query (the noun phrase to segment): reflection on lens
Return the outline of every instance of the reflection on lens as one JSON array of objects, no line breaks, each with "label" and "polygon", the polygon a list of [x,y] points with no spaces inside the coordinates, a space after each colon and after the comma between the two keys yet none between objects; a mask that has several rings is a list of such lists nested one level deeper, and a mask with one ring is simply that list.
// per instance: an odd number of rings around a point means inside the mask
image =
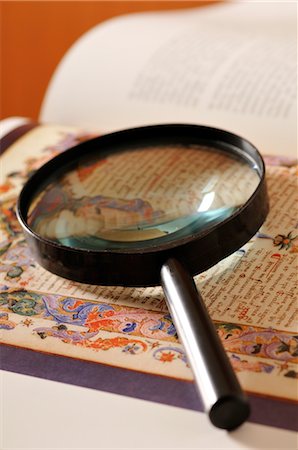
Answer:
[{"label": "reflection on lens", "polygon": [[103,157],[91,157],[80,160],[59,177],[53,176],[42,190],[35,197],[29,210],[28,221],[29,226],[42,237],[71,247],[91,249],[139,247],[144,240],[144,245],[151,246],[161,242],[169,242],[210,227],[228,217],[246,202],[255,190],[259,182],[259,175],[248,163],[219,150],[205,146],[161,145],[113,152]]}]

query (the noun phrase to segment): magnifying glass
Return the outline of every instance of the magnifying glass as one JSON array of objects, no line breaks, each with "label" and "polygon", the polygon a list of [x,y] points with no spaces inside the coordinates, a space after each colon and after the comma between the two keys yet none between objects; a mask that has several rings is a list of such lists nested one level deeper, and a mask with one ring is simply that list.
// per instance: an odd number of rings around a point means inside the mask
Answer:
[{"label": "magnifying glass", "polygon": [[244,245],[260,228],[268,212],[268,203],[263,160],[254,146],[242,138],[222,130],[194,125],[157,125],[126,130],[106,135],[84,142],[57,156],[40,168],[25,185],[18,200],[17,214],[26,238],[36,260],[46,269],[65,278],[91,284],[131,286],[136,287],[143,286],[162,285],[167,303],[181,341],[184,346],[206,412],[215,426],[230,430],[240,425],[249,416],[249,403],[239,384],[192,277],[206,270]]}]

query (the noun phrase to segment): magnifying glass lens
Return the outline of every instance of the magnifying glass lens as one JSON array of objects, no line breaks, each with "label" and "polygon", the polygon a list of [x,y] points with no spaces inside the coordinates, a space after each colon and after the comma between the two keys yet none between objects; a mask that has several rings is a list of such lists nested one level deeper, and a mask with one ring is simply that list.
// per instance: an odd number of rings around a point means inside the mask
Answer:
[{"label": "magnifying glass lens", "polygon": [[248,161],[215,148],[202,145],[167,144],[121,149],[93,153],[87,157],[82,157],[67,166],[62,173],[58,171],[46,180],[34,196],[30,207],[27,221],[29,225],[37,234],[46,239],[69,247],[92,250],[149,247],[177,240],[208,228],[224,220],[230,216],[250,198],[261,180],[259,174]]}]

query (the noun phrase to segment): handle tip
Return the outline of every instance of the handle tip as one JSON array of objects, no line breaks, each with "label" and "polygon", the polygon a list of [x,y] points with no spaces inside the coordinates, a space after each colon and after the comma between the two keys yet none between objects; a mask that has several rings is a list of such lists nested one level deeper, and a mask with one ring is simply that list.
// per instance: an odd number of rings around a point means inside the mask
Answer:
[{"label": "handle tip", "polygon": [[222,428],[231,431],[238,427],[249,417],[250,413],[250,406],[247,399],[243,396],[228,396],[218,400],[212,407],[209,413],[209,417],[213,425],[219,428]]}]

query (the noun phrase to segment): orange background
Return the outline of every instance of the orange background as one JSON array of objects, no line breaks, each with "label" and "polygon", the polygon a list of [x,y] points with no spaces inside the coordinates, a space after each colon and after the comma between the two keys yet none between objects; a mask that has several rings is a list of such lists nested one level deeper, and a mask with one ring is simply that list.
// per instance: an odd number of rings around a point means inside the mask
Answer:
[{"label": "orange background", "polygon": [[139,11],[183,8],[206,5],[207,1],[51,1],[1,1],[1,112],[1,118],[17,115],[37,119],[42,99],[51,76],[55,68],[65,52],[77,38],[94,25],[113,16],[131,12]]}]

